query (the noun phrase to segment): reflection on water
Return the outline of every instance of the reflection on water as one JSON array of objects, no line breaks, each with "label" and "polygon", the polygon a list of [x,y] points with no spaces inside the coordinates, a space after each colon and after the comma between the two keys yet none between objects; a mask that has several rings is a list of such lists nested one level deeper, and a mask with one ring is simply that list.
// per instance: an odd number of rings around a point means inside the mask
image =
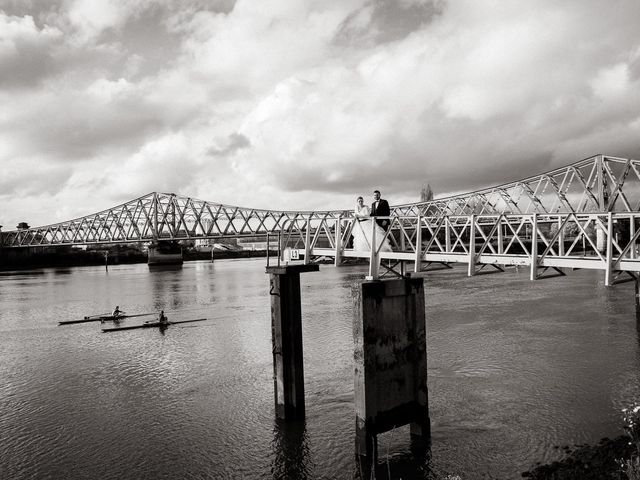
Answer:
[{"label": "reflection on water", "polygon": [[[269,283],[262,260],[222,260],[214,262],[187,262],[180,269],[150,268],[145,264],[103,266],[0,273],[0,479],[58,478],[143,479],[197,478],[202,479],[280,478],[339,479],[362,478],[354,450],[352,285],[366,273],[366,266],[322,267],[320,271],[301,276],[307,418],[303,423],[284,424],[274,419]],[[640,332],[635,317],[633,283],[606,289],[599,273],[584,271],[531,283],[525,270],[468,278],[462,269],[431,271],[426,280],[428,379],[432,439],[430,451],[413,446],[407,426],[379,436],[376,478],[428,478],[429,473],[460,475],[465,480],[479,478],[514,479],[536,463],[557,459],[557,445],[590,443],[622,433],[620,410],[640,400]],[[113,310],[116,304],[129,313],[165,311],[170,320],[207,318],[207,322],[102,334],[99,322],[58,327],[56,322]],[[128,318],[121,325],[139,325],[145,318]]]},{"label": "reflection on water", "polygon": [[305,480],[309,478],[309,469],[311,468],[308,442],[306,436],[306,426],[304,421],[286,422],[276,418],[273,431],[273,442],[274,458],[272,472],[274,479],[296,479]]},{"label": "reflection on water", "polygon": [[151,265],[147,265],[150,272],[176,271],[178,271],[182,270],[183,264],[155,264]]}]

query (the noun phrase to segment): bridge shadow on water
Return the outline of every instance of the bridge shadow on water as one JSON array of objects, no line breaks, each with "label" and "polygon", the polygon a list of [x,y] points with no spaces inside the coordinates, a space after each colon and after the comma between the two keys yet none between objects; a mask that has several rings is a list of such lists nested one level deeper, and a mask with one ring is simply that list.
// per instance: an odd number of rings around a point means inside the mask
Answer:
[{"label": "bridge shadow on water", "polygon": [[147,266],[150,272],[175,271],[183,270],[182,269],[184,264],[152,264]]},{"label": "bridge shadow on water", "polygon": [[377,480],[391,480],[395,479],[414,480],[433,480],[443,478],[442,476],[435,474],[431,467],[431,451],[429,445],[425,445],[423,441],[412,438],[409,450],[405,450],[393,453],[386,451],[379,446],[378,457],[374,472],[356,460],[356,465],[353,480],[367,480],[373,478]]}]

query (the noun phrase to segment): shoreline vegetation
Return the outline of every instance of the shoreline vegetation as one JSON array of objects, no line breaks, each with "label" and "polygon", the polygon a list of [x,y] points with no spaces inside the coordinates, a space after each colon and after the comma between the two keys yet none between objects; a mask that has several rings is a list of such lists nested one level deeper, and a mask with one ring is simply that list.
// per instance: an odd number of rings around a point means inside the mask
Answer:
[{"label": "shoreline vegetation", "polygon": [[567,446],[561,448],[564,454],[564,458],[544,465],[538,465],[530,471],[522,472],[522,477],[537,480],[568,480],[572,479],[589,480],[611,479],[628,480],[640,480],[640,406],[636,405],[632,408],[622,409],[624,434],[613,439],[603,438],[595,445],[578,445],[572,448]]},{"label": "shoreline vegetation", "polygon": [[538,464],[530,470],[522,473],[522,477],[531,480],[605,480],[610,479],[621,480],[629,478],[637,478],[627,476],[621,465],[621,461],[625,461],[633,456],[636,451],[636,447],[630,440],[629,435],[621,435],[613,439],[603,438],[595,445],[586,444],[573,446],[554,447],[564,453],[564,458],[547,464]]}]

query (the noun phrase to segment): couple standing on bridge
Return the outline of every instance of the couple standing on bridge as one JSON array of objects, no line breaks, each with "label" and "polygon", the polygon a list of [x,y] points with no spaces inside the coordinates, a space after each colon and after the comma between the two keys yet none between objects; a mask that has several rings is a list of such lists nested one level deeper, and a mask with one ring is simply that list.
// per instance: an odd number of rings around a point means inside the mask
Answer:
[{"label": "couple standing on bridge", "polygon": [[374,223],[370,217],[388,217],[390,214],[390,208],[387,200],[381,198],[380,190],[374,190],[373,195],[373,202],[370,207],[364,204],[363,196],[357,197],[357,202],[354,211],[355,222],[352,230],[354,250],[371,251],[371,239],[374,228],[375,230],[375,240],[377,251],[392,251],[388,238],[385,237],[391,221],[387,218],[376,218]]}]

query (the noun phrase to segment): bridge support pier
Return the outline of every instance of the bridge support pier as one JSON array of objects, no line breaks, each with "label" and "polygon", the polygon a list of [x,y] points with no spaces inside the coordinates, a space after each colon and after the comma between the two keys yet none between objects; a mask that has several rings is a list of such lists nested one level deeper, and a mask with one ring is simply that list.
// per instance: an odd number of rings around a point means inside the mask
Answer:
[{"label": "bridge support pier", "polygon": [[182,250],[180,246],[174,242],[157,241],[148,246],[148,265],[152,266],[155,265],[181,265],[183,262]]},{"label": "bridge support pier", "polygon": [[274,374],[274,390],[276,417],[286,420],[302,420],[305,414],[302,329],[300,283],[300,273],[304,272],[319,271],[319,265],[315,264],[290,265],[267,267],[266,271],[270,276],[272,343]]},{"label": "bridge support pier", "polygon": [[410,422],[412,443],[424,452],[430,440],[430,421],[428,407],[425,309],[423,277],[367,281],[361,282],[356,294],[357,312],[354,322],[355,363],[356,455],[361,464],[368,469],[375,466],[377,459],[377,435]]}]

